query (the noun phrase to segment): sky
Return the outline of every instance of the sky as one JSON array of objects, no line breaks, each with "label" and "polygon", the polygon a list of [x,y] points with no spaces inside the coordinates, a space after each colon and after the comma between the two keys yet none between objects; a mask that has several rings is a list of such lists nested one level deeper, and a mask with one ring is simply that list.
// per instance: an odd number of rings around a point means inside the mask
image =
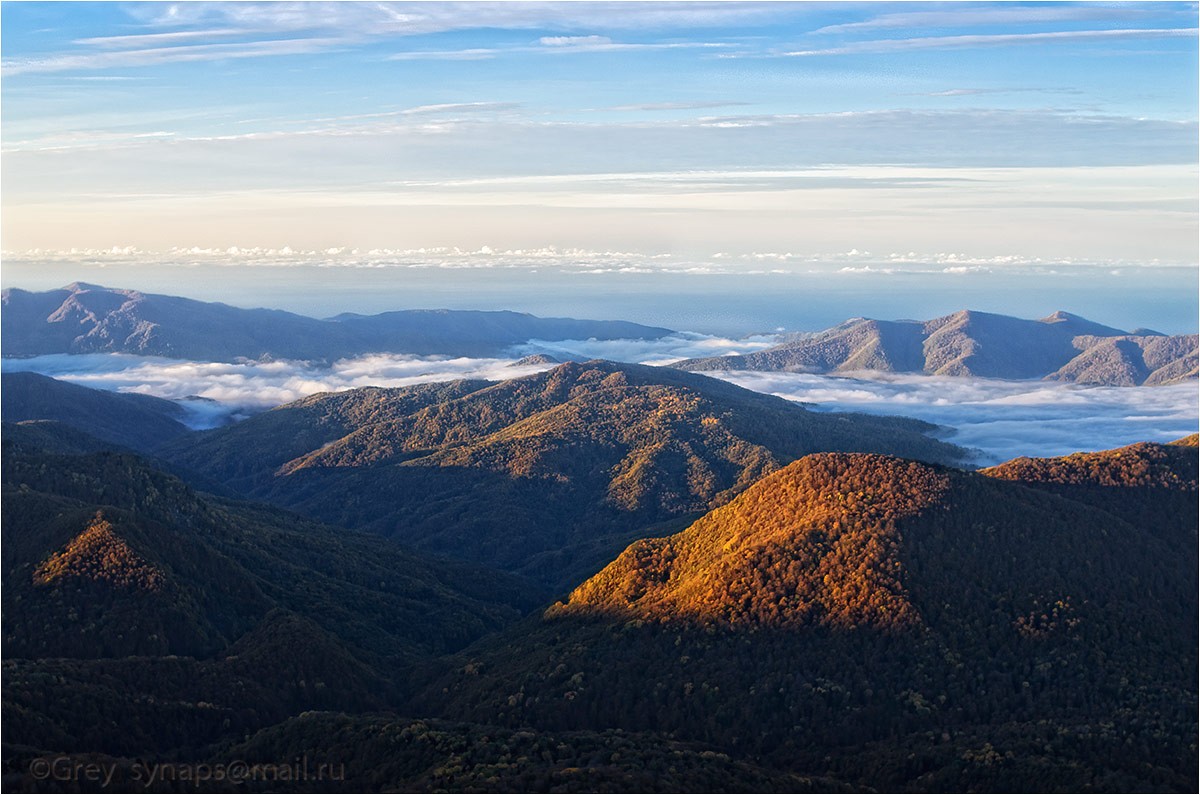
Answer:
[{"label": "sky", "polygon": [[[862,296],[912,295],[913,311],[874,300],[893,317],[938,315],[965,307],[1035,316],[1058,309],[1093,315],[1132,297],[1129,324],[1195,332],[1197,241],[1197,6],[1193,3],[102,3],[5,2],[0,29],[0,236],[3,285],[46,289],[74,279],[326,314],[358,307],[381,289],[372,268],[408,269],[388,282],[392,307],[478,304],[474,288],[486,281],[490,301],[541,312],[592,291],[613,297],[589,315],[640,312],[630,296],[653,295],[677,315],[701,304],[713,316],[722,296],[816,296],[830,317],[869,314]],[[764,309],[743,327],[806,326],[804,317]],[[263,297],[262,285],[274,281],[282,292]]]}]

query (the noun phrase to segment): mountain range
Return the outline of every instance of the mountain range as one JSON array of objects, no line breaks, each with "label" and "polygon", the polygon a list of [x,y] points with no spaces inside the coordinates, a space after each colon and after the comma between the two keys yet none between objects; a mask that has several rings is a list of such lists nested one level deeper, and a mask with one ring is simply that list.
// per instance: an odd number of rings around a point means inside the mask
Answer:
[{"label": "mountain range", "polygon": [[[0,354],[19,357],[53,354],[124,353],[199,360],[284,359],[324,362],[371,353],[499,357],[530,341],[659,339],[674,332],[629,322],[544,318],[508,311],[405,310],[369,315],[346,313],[322,320],[273,309],[249,309],[77,282],[45,293],[5,288],[0,316]],[[1198,378],[1198,335],[1167,335],[1149,329],[1119,330],[1061,311],[1037,320],[965,310],[927,321],[854,318],[823,332],[787,334],[782,344],[752,353],[681,360],[672,366],[689,371],[736,370],[841,373],[869,371],[1015,379],[1045,379],[1091,385],[1127,386],[1172,384]],[[536,353],[518,361],[523,365],[544,365],[585,358],[563,351]]]},{"label": "mountain range", "polygon": [[856,318],[819,333],[800,335],[777,346],[747,354],[683,360],[672,366],[689,371],[737,370],[836,373],[871,371],[1012,379],[1045,379],[1083,384],[1121,386],[1170,384],[1195,379],[1198,371],[1198,335],[1169,336],[1143,328],[1128,332],[1102,325],[1062,311],[1038,320],[1025,320],[1002,315],[966,310],[928,321],[886,321]]},{"label": "mountain range", "polygon": [[[0,648],[4,656],[2,774],[6,792],[71,789],[37,774],[44,761],[110,769],[116,789],[247,791],[1196,791],[1199,513],[1197,437],[1052,458],[1021,458],[973,472],[970,452],[942,440],[943,429],[917,420],[822,411],[678,368],[570,360],[536,374],[500,381],[464,380],[318,394],[207,432],[186,428],[178,403],[140,395],[103,392],[30,373],[5,373],[0,384]],[[188,766],[287,765],[299,759],[337,767],[342,781],[146,782],[141,760]],[[977,346],[957,359],[964,368],[1002,365],[973,318],[941,341],[947,370],[963,333]],[[1067,318],[1071,340],[1101,336],[1093,325]]]},{"label": "mountain range", "polygon": [[277,310],[243,308],[76,282],[60,289],[43,292],[4,289],[0,317],[0,352],[6,356],[32,356],[48,354],[123,353],[212,361],[267,358],[327,361],[370,353],[401,353],[422,355],[493,356],[527,340],[604,339],[656,339],[671,333],[668,329],[649,327],[627,322],[547,318],[507,311],[405,310],[371,315],[348,313],[321,320]]},{"label": "mountain range", "polygon": [[674,535],[640,540],[537,619],[516,624],[433,669],[415,703],[422,713],[558,732],[598,727],[654,732],[732,750],[769,767],[812,772],[859,787],[887,791],[1057,791],[1190,788],[1195,779],[1197,626],[1197,461],[1194,436],[1186,446],[1139,445],[1114,451],[1007,465],[980,474],[871,454],[812,454],[762,478],[745,492]]},{"label": "mountain range", "polygon": [[649,527],[699,513],[729,500],[759,477],[806,453],[822,450],[878,451],[942,462],[962,461],[967,451],[930,437],[936,426],[908,419],[810,411],[794,402],[756,393],[715,379],[657,367],[594,361],[565,363],[545,372],[501,382],[459,381],[397,389],[368,388],[313,396],[232,425],[173,440],[157,451],[164,459],[219,483],[245,497],[266,500],[328,522],[377,532],[426,552],[453,556],[525,574],[551,585],[567,587],[600,567],[633,538],[646,534]]},{"label": "mountain range", "polygon": [[[40,789],[29,764],[48,755],[114,767],[117,781],[135,785],[133,759],[270,765],[304,757],[341,767],[348,786],[363,790],[843,791],[888,790],[1191,791],[1196,784],[1197,546],[1197,440],[1048,459],[1020,459],[980,473],[871,453],[818,453],[778,468],[676,533],[636,541],[556,604],[530,581],[472,565],[425,558],[377,536],[318,524],[276,508],[203,494],[132,454],[93,450],[100,442],[59,424],[30,422],[2,428],[5,788]],[[41,423],[58,427],[56,453],[42,447]]]},{"label": "mountain range", "polygon": [[[395,673],[418,659],[454,650],[513,621],[545,597],[529,582],[498,572],[418,557],[377,536],[324,526],[274,508],[206,496],[134,455],[114,452],[51,452],[42,447],[43,435],[26,433],[31,424],[3,425],[3,585],[6,739],[19,735],[22,744],[66,750],[102,747],[132,754],[177,745],[193,747],[233,731],[240,735],[308,708],[377,708],[395,697]],[[60,425],[58,449],[92,450],[97,441]]]}]

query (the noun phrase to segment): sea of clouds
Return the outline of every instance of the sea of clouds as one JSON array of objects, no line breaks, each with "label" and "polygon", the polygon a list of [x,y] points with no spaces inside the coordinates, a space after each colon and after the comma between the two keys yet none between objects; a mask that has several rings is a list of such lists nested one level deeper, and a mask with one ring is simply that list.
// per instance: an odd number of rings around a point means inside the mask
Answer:
[{"label": "sea of clouds", "polygon": [[1171,441],[1198,431],[1198,399],[1196,383],[1157,387],[1099,387],[1040,381],[1025,381],[888,374],[860,374],[856,377],[837,377],[795,373],[733,372],[718,374],[723,378],[749,389],[814,404],[814,408],[909,416],[955,429],[948,441],[980,451],[977,462],[983,466],[1021,456],[1059,456],[1078,451],[1108,449],[1140,441]]},{"label": "sea of clouds", "polygon": [[[1168,441],[1196,432],[1200,418],[1200,400],[1195,383],[1158,387],[1087,387],[1064,383],[872,373],[849,376],[734,371],[707,373],[749,389],[807,403],[815,410],[839,410],[914,417],[953,429],[948,440],[979,451],[977,464],[990,464],[1021,455],[1052,456],[1083,450],[1105,449],[1140,441]],[[118,354],[52,355],[3,361],[4,371],[32,371],[93,388],[148,394],[180,401],[193,428],[210,428],[312,394],[371,386],[397,387],[462,378],[501,380],[532,374],[553,365],[513,366],[516,360],[531,353],[547,353],[561,359],[603,359],[661,365],[685,358],[749,352],[775,344],[772,334],[736,339],[679,332],[658,340],[599,340],[536,341],[511,349],[504,357],[480,358],[376,354],[341,360],[327,366],[297,361],[198,362]]]}]

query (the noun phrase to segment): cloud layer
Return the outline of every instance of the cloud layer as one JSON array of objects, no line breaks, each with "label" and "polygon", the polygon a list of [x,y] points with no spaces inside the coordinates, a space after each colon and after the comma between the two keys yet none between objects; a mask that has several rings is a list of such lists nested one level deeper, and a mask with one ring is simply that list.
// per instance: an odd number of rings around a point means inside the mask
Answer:
[{"label": "cloud layer", "polygon": [[229,363],[192,361],[118,354],[52,355],[2,361],[4,371],[32,371],[92,388],[146,394],[181,401],[191,414],[189,422],[195,428],[212,427],[247,413],[260,411],[314,394],[371,386],[394,387],[464,378],[494,380],[510,379],[549,369],[552,365],[514,366],[515,360],[532,353],[549,353],[559,358],[606,358],[624,361],[672,361],[687,357],[749,352],[773,345],[775,337],[761,336],[738,340],[684,332],[659,340],[570,340],[550,342],[533,341],[512,351],[512,358],[480,358],[377,354],[340,360],[327,367],[286,360]]},{"label": "cloud layer", "polygon": [[719,376],[746,388],[812,404],[821,409],[909,416],[956,429],[948,441],[981,451],[980,465],[993,464],[1020,456],[1057,456],[1079,451],[1108,449],[1140,441],[1170,441],[1197,431],[1200,414],[1195,384],[1148,388],[1081,387],[1065,383],[896,375],[849,378],[787,373],[732,372]]},{"label": "cloud layer", "polygon": [[[1079,387],[1060,383],[872,374],[855,378],[786,373],[733,372],[712,374],[749,389],[807,403],[815,410],[838,410],[914,417],[954,429],[950,441],[979,451],[978,465],[992,464],[1022,455],[1053,456],[1084,450],[1106,449],[1140,441],[1169,441],[1196,431],[1200,416],[1195,384],[1150,388]],[[4,361],[4,370],[30,370],[94,388],[149,394],[179,400],[188,409],[191,427],[208,428],[311,394],[370,386],[394,387],[461,378],[501,380],[539,372],[551,366],[513,367],[514,360],[375,355],[340,361],[325,369],[291,361],[228,363],[177,361],[158,358],[103,354],[76,356],[59,355]],[[680,334],[660,340],[533,342],[512,352],[514,358],[534,351],[656,364],[685,357],[757,350],[772,343],[769,335],[737,340],[695,334]]]}]

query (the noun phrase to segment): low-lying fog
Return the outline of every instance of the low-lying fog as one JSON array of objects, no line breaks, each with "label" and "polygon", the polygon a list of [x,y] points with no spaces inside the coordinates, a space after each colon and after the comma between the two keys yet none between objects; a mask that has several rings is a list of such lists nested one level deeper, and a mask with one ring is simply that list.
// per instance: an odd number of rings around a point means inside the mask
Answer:
[{"label": "low-lying fog", "polygon": [[[981,451],[980,465],[1024,455],[1053,456],[1077,451],[1105,449],[1139,441],[1167,441],[1196,432],[1200,416],[1196,383],[1162,387],[1084,387],[1061,383],[869,373],[848,377],[796,373],[712,372],[716,376],[750,389],[812,404],[815,410],[839,410],[910,416],[955,429],[950,441]],[[453,358],[379,354],[338,361],[328,367],[293,361],[223,363],[184,361],[119,354],[55,355],[3,361],[5,371],[33,371],[89,387],[149,394],[181,401],[188,410],[192,428],[208,428],[315,393],[374,385],[391,387],[458,378],[509,379],[546,369],[552,365],[512,367],[514,360],[532,352],[545,352],[560,358],[599,358],[660,365],[683,358],[753,351],[775,342],[768,336],[736,340],[682,332],[660,340],[534,342],[511,351],[510,358]]]}]

